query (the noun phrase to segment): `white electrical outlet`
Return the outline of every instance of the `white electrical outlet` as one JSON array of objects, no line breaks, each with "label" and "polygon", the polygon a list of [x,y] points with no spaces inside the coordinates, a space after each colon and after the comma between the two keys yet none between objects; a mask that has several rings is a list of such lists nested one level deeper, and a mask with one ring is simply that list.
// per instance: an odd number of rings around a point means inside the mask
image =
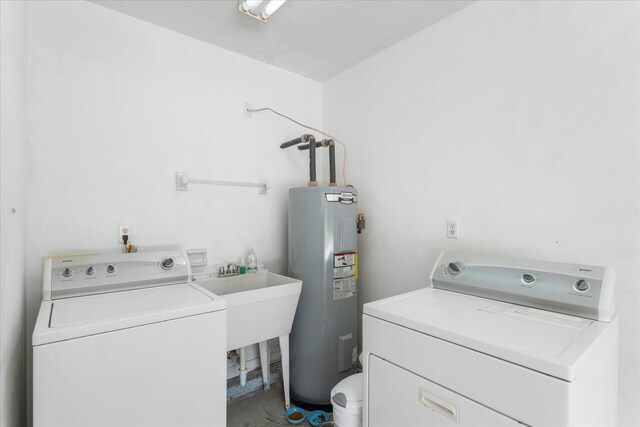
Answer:
[{"label": "white electrical outlet", "polygon": [[459,237],[459,221],[456,219],[448,219],[447,222],[447,237],[453,239],[458,239]]},{"label": "white electrical outlet", "polygon": [[252,109],[252,104],[247,102],[248,103],[244,103],[244,117],[249,118],[253,117],[252,116],[252,112],[250,111],[248,111]]},{"label": "white electrical outlet", "polygon": [[124,244],[123,235],[127,235],[129,236],[128,241],[131,241],[131,230],[130,226],[126,225],[119,225],[119,229],[118,240],[119,243]]}]

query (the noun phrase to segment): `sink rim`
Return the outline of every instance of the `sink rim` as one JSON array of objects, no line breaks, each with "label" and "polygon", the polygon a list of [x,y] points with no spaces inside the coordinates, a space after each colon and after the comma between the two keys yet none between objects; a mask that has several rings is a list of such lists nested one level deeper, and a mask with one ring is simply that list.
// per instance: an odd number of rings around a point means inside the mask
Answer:
[{"label": "sink rim", "polygon": [[217,281],[234,280],[242,279],[242,275],[223,278],[211,277],[213,273],[207,273],[200,275],[204,278],[198,280],[198,275],[194,275],[195,280],[191,283],[227,301],[227,308],[257,303],[261,302],[293,295],[298,295],[301,293],[302,281],[290,277],[267,271],[263,273],[255,273],[274,276],[280,278],[291,281],[290,282],[277,285],[259,287],[252,289],[244,290],[237,292],[232,292],[224,294],[218,293],[206,285],[208,282],[213,284]]}]

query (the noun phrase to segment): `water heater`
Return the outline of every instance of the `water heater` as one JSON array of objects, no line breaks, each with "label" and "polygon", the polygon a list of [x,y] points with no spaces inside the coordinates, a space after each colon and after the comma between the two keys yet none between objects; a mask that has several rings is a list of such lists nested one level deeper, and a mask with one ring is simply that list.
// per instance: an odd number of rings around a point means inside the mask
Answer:
[{"label": "water heater", "polygon": [[[314,407],[329,405],[331,389],[344,378],[354,373],[357,359],[357,302],[358,280],[357,225],[357,190],[352,187],[338,187],[335,183],[335,153],[332,139],[318,142],[309,134],[283,144],[281,148],[297,145],[300,150],[309,150],[310,168],[309,186],[289,189],[289,222],[288,231],[289,275],[303,281],[302,289],[292,329],[290,354],[291,372],[290,389],[292,401],[299,406]],[[315,147],[329,147],[330,186],[318,186],[315,177]]]},{"label": "water heater", "polygon": [[291,396],[297,404],[325,405],[330,403],[330,390],[342,379],[355,372],[355,364],[357,360],[357,278],[358,273],[356,219],[357,193],[354,188],[342,187],[304,187],[290,189],[289,212],[289,275],[303,281],[302,289],[291,335]]}]

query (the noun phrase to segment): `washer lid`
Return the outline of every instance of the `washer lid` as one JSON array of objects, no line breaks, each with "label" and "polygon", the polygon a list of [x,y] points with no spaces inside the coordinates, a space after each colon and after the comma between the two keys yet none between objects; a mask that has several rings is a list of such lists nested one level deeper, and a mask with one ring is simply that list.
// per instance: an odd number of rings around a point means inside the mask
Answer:
[{"label": "washer lid", "polygon": [[226,309],[226,302],[197,286],[186,284],[181,284],[71,298],[43,302],[33,336],[33,345],[43,344],[148,324]]},{"label": "washer lid", "polygon": [[428,288],[364,305],[364,314],[378,318],[532,369],[570,382],[578,376],[588,359],[588,354],[609,326],[617,326],[616,319],[611,324],[482,298],[433,288]]}]

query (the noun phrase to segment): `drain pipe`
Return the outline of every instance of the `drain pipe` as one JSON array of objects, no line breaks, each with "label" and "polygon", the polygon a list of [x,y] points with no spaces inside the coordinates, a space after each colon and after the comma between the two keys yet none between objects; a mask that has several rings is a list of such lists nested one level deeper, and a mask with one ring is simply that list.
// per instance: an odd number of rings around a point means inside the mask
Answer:
[{"label": "drain pipe", "polygon": [[240,374],[240,384],[242,387],[246,386],[247,372],[246,364],[246,360],[245,347],[241,347],[240,350],[239,372]]},{"label": "drain pipe", "polygon": [[241,348],[237,350],[233,350],[228,353],[228,358],[239,365],[238,372],[239,372],[240,384],[242,387],[246,386],[247,373],[245,347],[241,347]]}]

